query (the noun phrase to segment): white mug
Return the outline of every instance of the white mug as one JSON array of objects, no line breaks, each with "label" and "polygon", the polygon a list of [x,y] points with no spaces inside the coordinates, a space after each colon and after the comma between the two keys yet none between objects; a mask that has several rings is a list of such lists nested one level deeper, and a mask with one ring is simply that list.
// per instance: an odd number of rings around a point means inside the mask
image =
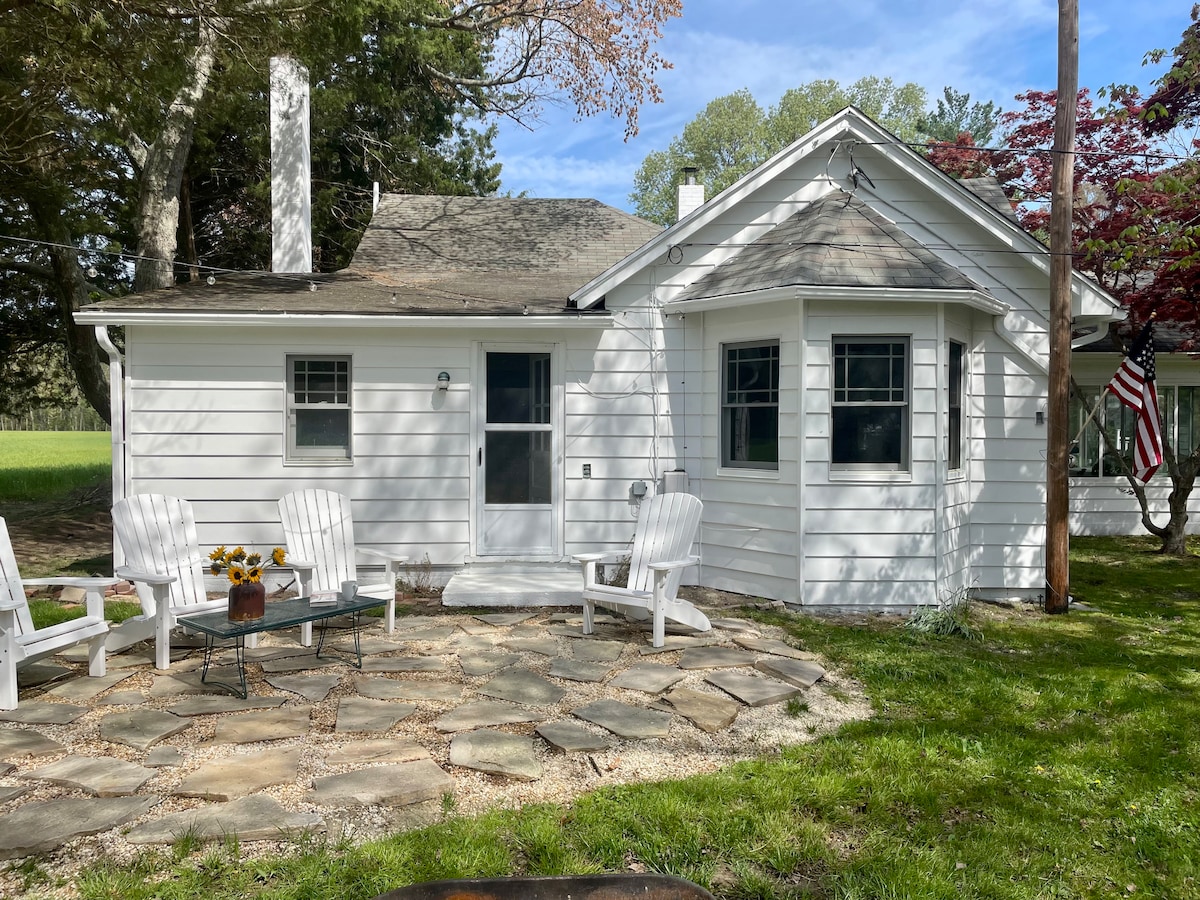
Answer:
[{"label": "white mug", "polygon": [[357,590],[357,581],[343,581],[341,584],[341,599],[344,601],[350,601],[355,597]]}]

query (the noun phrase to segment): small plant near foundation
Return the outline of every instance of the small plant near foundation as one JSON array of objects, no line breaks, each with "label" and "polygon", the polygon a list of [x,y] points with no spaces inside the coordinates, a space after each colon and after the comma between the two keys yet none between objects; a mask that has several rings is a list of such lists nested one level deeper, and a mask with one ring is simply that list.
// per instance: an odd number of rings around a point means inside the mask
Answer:
[{"label": "small plant near foundation", "polygon": [[970,617],[969,598],[969,587],[963,586],[938,601],[937,605],[921,607],[914,611],[905,622],[904,626],[916,631],[937,636],[956,637],[971,641],[982,639],[982,633],[972,625]]},{"label": "small plant near foundation", "polygon": [[433,585],[433,567],[429,556],[427,552],[420,561],[413,563],[404,563],[397,581],[397,589],[406,594],[418,597],[428,597],[440,595],[441,590]]}]

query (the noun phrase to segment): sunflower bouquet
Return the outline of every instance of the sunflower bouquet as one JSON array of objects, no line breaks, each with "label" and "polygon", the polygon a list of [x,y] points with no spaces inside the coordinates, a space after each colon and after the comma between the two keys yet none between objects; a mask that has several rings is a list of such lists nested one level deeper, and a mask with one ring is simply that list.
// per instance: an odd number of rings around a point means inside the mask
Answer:
[{"label": "sunflower bouquet", "polygon": [[249,553],[241,546],[229,551],[223,546],[219,546],[209,554],[210,572],[215,576],[225,572],[231,584],[235,585],[260,583],[265,570],[272,566],[281,566],[285,564],[286,554],[283,548],[277,547],[272,550],[269,556],[265,558],[260,553]]}]

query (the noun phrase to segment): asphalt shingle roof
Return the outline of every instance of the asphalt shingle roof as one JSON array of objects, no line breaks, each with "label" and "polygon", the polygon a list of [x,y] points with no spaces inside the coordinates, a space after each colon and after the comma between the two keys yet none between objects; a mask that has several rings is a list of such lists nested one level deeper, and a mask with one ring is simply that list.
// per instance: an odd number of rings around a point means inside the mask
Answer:
[{"label": "asphalt shingle roof", "polygon": [[993,176],[980,176],[982,177],[960,179],[960,184],[965,187],[999,212],[1013,224],[1021,225],[1010,200],[1004,193],[999,181]]},{"label": "asphalt shingle roof", "polygon": [[115,310],[178,310],[241,313],[448,315],[554,314],[566,312],[568,295],[662,231],[657,226],[594,200],[384,195],[349,267],[331,275],[275,275],[259,272],[217,276],[215,285],[192,284],[102,301],[89,308]]},{"label": "asphalt shingle roof", "polygon": [[808,205],[689,286],[677,300],[699,299],[787,286],[809,285],[884,288],[957,289],[984,290],[861,200],[845,192],[835,191]]}]

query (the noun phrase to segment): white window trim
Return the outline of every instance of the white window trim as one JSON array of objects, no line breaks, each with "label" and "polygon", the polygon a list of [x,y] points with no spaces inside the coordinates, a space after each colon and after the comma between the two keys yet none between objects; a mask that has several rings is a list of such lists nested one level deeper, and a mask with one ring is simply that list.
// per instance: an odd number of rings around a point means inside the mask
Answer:
[{"label": "white window trim", "polygon": [[[285,355],[285,406],[284,463],[288,465],[323,466],[351,465],[353,461],[353,356],[346,354],[319,354],[295,353]],[[294,390],[294,364],[298,361],[345,361],[347,368],[347,402],[343,404],[296,404]],[[347,444],[342,454],[326,450],[312,450],[296,447],[296,411],[305,409],[346,409],[349,413],[349,425],[347,433]]]},{"label": "white window trim", "polygon": [[[964,479],[967,461],[967,412],[968,408],[966,387],[968,382],[969,360],[967,347],[965,342],[950,337],[947,341],[947,392],[946,405],[947,417],[946,421],[947,451],[946,463],[947,471],[947,482]],[[960,351],[958,396],[959,434],[958,447],[959,463],[956,467],[951,463],[950,430],[950,412],[952,395],[950,389],[950,357],[954,347],[958,347]]]},{"label": "white window trim", "polygon": [[[737,462],[727,460],[728,435],[726,431],[726,411],[731,405],[727,403],[728,391],[727,379],[728,369],[727,352],[733,349],[759,347],[774,347],[782,378],[782,344],[778,337],[721,342],[718,346],[719,384],[718,447],[718,473],[733,476],[746,476],[762,478],[778,478],[780,457],[780,387],[778,383],[774,386],[776,397],[774,405],[776,424],[776,462]],[[761,404],[764,408],[772,404]]]},{"label": "white window trim", "polygon": [[[853,477],[875,472],[885,476],[884,480],[892,480],[890,476],[900,476],[897,480],[904,480],[912,475],[912,379],[913,375],[912,336],[895,334],[836,334],[831,337],[829,386],[830,394],[830,476],[847,475]],[[838,343],[903,343],[905,364],[904,401],[842,402],[836,401],[836,348]],[[903,412],[901,443],[902,458],[898,464],[876,463],[840,463],[833,460],[833,417],[835,408],[863,407],[900,408]],[[873,477],[867,480],[879,480]]]}]

